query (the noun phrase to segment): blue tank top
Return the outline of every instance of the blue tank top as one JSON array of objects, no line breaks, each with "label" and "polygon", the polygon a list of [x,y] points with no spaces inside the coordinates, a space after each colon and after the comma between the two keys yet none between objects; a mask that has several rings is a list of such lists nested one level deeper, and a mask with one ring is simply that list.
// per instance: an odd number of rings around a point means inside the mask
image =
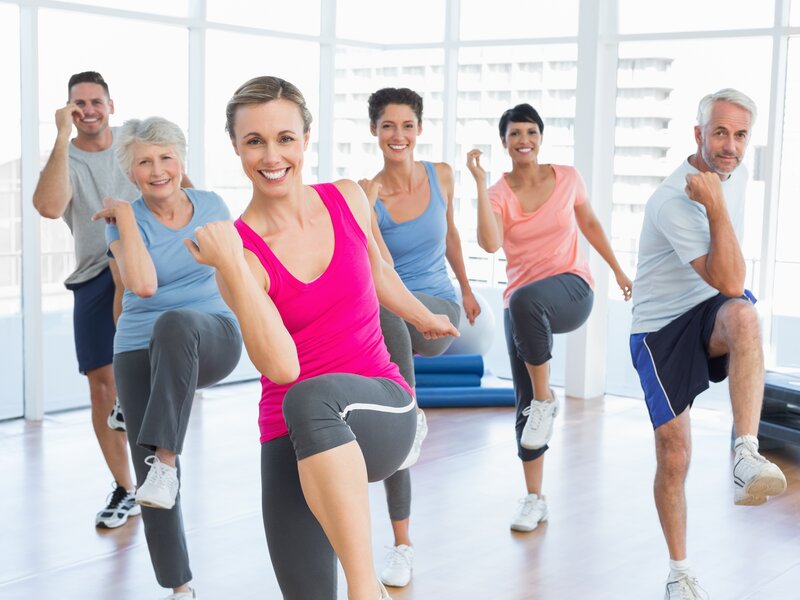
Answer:
[{"label": "blue tank top", "polygon": [[394,261],[395,269],[408,289],[414,292],[421,292],[456,302],[456,296],[445,265],[447,222],[446,214],[447,203],[440,191],[434,165],[428,162],[422,161],[429,181],[430,195],[428,206],[420,217],[397,224],[390,216],[379,197],[376,202],[375,207],[379,228]]}]

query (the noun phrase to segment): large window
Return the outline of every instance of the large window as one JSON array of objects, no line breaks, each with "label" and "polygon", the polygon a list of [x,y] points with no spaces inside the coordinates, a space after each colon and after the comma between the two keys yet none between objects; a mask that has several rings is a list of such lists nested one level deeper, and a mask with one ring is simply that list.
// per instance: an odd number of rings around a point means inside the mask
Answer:
[{"label": "large window", "polygon": [[[0,378],[3,382],[3,391],[0,395],[0,419],[21,416],[23,412],[22,393],[22,330],[21,307],[21,239],[20,156],[21,152],[20,123],[20,94],[0,94],[0,111],[3,121],[3,134],[0,138],[0,345],[3,349],[3,359],[0,363]],[[0,5],[0,54],[5,58],[0,63],[0,80],[4,81],[8,90],[20,90],[19,55],[19,18],[17,6]]]},{"label": "large window", "polygon": [[783,159],[781,171],[774,289],[772,293],[773,317],[772,327],[773,353],[772,359],[777,367],[800,367],[800,349],[797,342],[800,336],[800,241],[796,228],[800,220],[800,179],[796,176],[797,158],[800,154],[800,38],[790,40],[783,135]]},{"label": "large window", "polygon": [[[639,0],[618,0],[619,10],[619,30],[621,34],[634,33],[646,33],[743,29],[769,27],[773,24],[774,14],[774,0],[763,0],[755,4],[749,0],[673,0],[669,2],[643,2]],[[699,56],[710,58],[711,52],[702,52]]]},{"label": "large window", "polygon": [[461,0],[461,40],[524,39],[575,36],[578,30],[578,0],[561,0],[557,2],[546,0],[493,0],[490,4],[483,0]]},{"label": "large window", "polygon": [[249,0],[207,0],[207,17],[209,21],[287,32],[314,35],[318,35],[320,30],[320,0],[295,0],[278,4],[267,2],[253,2]]},{"label": "large window", "polygon": [[338,38],[349,40],[358,40],[384,44],[401,44],[425,42],[439,42],[444,39],[445,25],[445,10],[446,2],[432,2],[428,0],[403,0],[402,4],[385,6],[372,0],[336,0],[336,34]]}]

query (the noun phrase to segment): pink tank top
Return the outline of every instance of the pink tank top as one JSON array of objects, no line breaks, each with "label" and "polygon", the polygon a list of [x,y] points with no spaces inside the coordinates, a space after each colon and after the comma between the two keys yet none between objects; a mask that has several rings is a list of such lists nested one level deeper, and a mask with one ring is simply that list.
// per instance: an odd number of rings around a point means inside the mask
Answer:
[{"label": "pink tank top", "polygon": [[369,261],[367,239],[338,189],[331,183],[312,185],[327,208],[333,225],[335,245],[330,265],[318,278],[308,283],[300,282],[282,264],[259,235],[240,219],[234,222],[246,248],[258,257],[269,277],[270,287],[268,294],[276,306],[297,348],[301,373],[295,383],[278,385],[262,375],[262,394],[259,406],[260,443],[289,434],[281,410],[286,391],[297,382],[328,373],[346,373],[390,379],[412,393],[395,364],[391,362],[380,327],[378,302]]}]

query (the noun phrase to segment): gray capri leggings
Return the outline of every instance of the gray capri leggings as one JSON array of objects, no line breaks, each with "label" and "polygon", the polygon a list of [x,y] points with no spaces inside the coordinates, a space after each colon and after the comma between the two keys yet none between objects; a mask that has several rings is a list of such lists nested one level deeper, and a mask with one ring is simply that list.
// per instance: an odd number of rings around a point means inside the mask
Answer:
[{"label": "gray capri leggings", "polygon": [[[158,446],[181,454],[195,391],[218,382],[229,374],[238,362],[242,347],[242,340],[237,323],[223,316],[181,309],[163,313],[155,323],[149,349],[122,352],[114,356],[113,365],[119,399],[125,419],[130,448],[138,486],[143,483],[149,470],[145,460]],[[175,506],[170,510],[141,507],[146,539],[157,581],[162,587],[171,588],[185,584],[192,578],[183,526],[179,491]],[[180,464],[177,460],[178,474],[180,479]]]},{"label": "gray capri leggings", "polygon": [[337,595],[337,558],[321,526],[308,507],[300,485],[297,461],[356,439],[364,456],[369,481],[378,481],[391,475],[407,456],[413,442],[416,424],[415,400],[399,385],[389,379],[364,377],[350,374],[328,374],[306,380],[291,387],[284,398],[283,412],[290,435],[263,442],[261,450],[262,492],[262,516],[271,560],[284,600],[335,600]]},{"label": "gray capri leggings", "polygon": [[[455,338],[447,337],[434,340],[428,340],[412,326],[382,306],[380,312],[381,327],[386,345],[392,360],[399,368],[402,375],[411,388],[415,387],[415,380],[413,360],[413,353],[428,357],[441,355],[452,343]],[[409,469],[404,469],[384,480],[389,515],[391,520],[398,521],[409,518],[411,503],[411,483]],[[460,315],[460,306],[449,300],[419,292],[412,292],[433,314],[446,314],[455,327],[459,327]]]},{"label": "gray capri leggings", "polygon": [[591,312],[593,301],[593,291],[587,282],[578,275],[565,273],[533,282],[519,288],[510,296],[508,308],[504,310],[504,327],[516,399],[516,435],[519,458],[524,461],[535,460],[547,450],[547,446],[537,450],[524,449],[520,444],[521,435],[527,420],[522,411],[528,406],[533,398],[533,388],[525,363],[537,366],[550,361],[553,344],[553,335],[572,331],[580,327],[586,320]]}]

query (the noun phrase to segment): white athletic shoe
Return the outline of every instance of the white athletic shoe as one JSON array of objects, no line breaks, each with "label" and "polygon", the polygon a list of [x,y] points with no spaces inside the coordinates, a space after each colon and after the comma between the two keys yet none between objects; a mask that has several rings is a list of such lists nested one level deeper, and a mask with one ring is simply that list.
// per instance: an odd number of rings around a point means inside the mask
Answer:
[{"label": "white athletic shoe", "polygon": [[179,482],[177,476],[177,468],[161,462],[154,454],[146,458],[145,462],[151,466],[144,483],[137,489],[135,497],[137,504],[153,508],[170,509],[174,506],[179,487]]},{"label": "white athletic shoe", "polygon": [[389,551],[386,557],[384,567],[380,574],[380,579],[385,585],[395,587],[405,587],[410,581],[413,569],[414,551],[413,547],[403,544],[389,547]]},{"label": "white athletic shoe", "polygon": [[705,590],[699,586],[697,578],[689,574],[686,574],[676,579],[667,581],[664,600],[708,600],[709,596]]},{"label": "white athletic shoe", "polygon": [[539,523],[547,521],[548,515],[548,511],[546,503],[543,497],[536,496],[538,494],[531,493],[519,501],[520,505],[516,514],[510,525],[510,529],[521,532],[528,532],[532,531],[538,527]]},{"label": "white athletic shoe", "polygon": [[775,496],[784,492],[787,485],[786,478],[778,466],[761,456],[758,451],[758,439],[754,436],[741,436],[735,446],[735,457],[733,471],[734,486],[734,504],[750,506],[763,504],[769,496]]},{"label": "white athletic shoe", "polygon": [[163,600],[193,600],[197,598],[196,591],[193,587],[187,592],[177,592],[165,597]]},{"label": "white athletic shoe", "polygon": [[420,457],[422,444],[428,433],[428,428],[424,412],[420,410],[417,414],[417,421],[415,437],[408,455],[401,465],[398,468],[398,470],[406,469],[414,465]]},{"label": "white athletic shoe", "polygon": [[554,420],[559,411],[560,406],[560,402],[551,389],[551,400],[543,401],[532,400],[529,406],[523,409],[523,415],[527,415],[527,421],[523,430],[520,443],[523,448],[534,450],[540,449],[546,445],[552,437]]}]

